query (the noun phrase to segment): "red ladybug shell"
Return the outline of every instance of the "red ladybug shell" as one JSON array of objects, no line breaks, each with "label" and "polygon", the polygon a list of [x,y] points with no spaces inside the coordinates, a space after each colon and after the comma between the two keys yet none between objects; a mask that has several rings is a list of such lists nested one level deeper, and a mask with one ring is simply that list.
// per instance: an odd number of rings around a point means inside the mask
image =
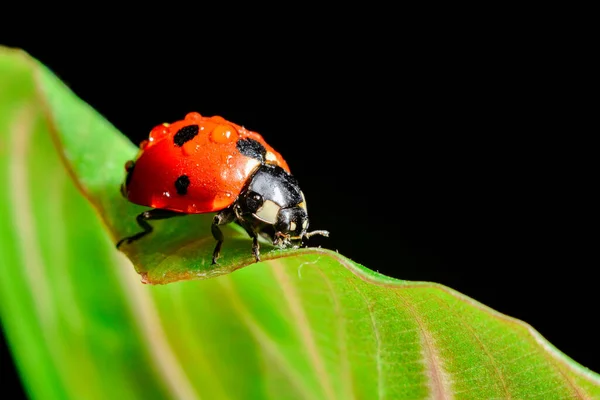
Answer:
[{"label": "red ladybug shell", "polygon": [[255,158],[242,154],[238,148],[238,140],[252,139],[262,145],[266,151],[265,162],[277,165],[290,172],[288,165],[278,152],[265,142],[261,135],[230,122],[218,116],[204,117],[197,113],[189,113],[183,120],[157,126],[150,133],[149,140],[142,142],[140,152],[133,163],[129,162],[127,166],[128,172],[124,194],[129,201],[140,205],[192,214],[197,213],[215,212],[224,209],[234,202],[246,183],[247,179],[261,162],[259,158]]}]

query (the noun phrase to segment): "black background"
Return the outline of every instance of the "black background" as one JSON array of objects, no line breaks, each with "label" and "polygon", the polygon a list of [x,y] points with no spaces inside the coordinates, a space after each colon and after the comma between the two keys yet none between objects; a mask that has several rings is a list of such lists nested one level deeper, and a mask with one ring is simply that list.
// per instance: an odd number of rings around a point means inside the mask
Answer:
[{"label": "black background", "polygon": [[51,68],[67,85],[137,144],[156,124],[183,118],[188,111],[221,116],[258,132],[285,157],[306,194],[312,229],[329,229],[330,239],[312,238],[310,243],[333,249],[366,266],[399,279],[436,282],[449,286],[505,314],[526,321],[563,352],[590,369],[600,372],[597,319],[597,243],[588,232],[595,227],[592,222],[591,190],[598,182],[590,177],[589,144],[579,137],[570,115],[564,70],[549,66],[540,44],[493,37],[479,38],[477,34],[462,35],[457,31],[417,32],[400,38],[390,29],[384,40],[332,35],[277,42],[268,47],[256,41],[234,46],[212,43],[210,35],[198,40],[147,38],[142,34],[114,39],[84,31],[74,35],[49,34],[30,40],[15,40],[4,43],[23,48]]}]

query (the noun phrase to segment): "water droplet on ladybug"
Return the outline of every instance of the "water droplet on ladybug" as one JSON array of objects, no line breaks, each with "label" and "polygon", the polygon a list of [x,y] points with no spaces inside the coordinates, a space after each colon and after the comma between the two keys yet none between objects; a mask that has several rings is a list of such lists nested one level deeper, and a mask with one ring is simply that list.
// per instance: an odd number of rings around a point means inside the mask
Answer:
[{"label": "water droplet on ladybug", "polygon": [[164,193],[163,191],[163,196],[169,198],[170,198],[170,192],[166,191]]},{"label": "water droplet on ladybug", "polygon": [[187,114],[186,113],[185,120],[194,121],[198,121],[202,119],[202,117],[200,113],[195,112],[191,112]]},{"label": "water droplet on ladybug", "polygon": [[239,136],[236,130],[232,126],[228,125],[217,125],[210,134],[210,141],[217,143],[227,143],[232,142],[238,140]]},{"label": "water droplet on ladybug", "polygon": [[214,116],[209,119],[217,123],[225,123],[227,122],[223,117],[219,116]]},{"label": "water droplet on ladybug", "polygon": [[182,146],[182,152],[185,156],[189,156],[195,154],[199,150],[200,146],[200,145],[193,141],[189,141]]},{"label": "water droplet on ladybug", "polygon": [[161,124],[152,129],[149,136],[149,141],[151,142],[155,142],[162,138],[163,137],[168,134],[169,130],[169,127],[165,126],[166,125]]},{"label": "water droplet on ladybug", "polygon": [[215,197],[213,201],[213,207],[216,208],[223,208],[227,206],[231,203],[231,200],[232,194],[228,192],[224,193],[221,193],[216,196]]},{"label": "water droplet on ladybug", "polygon": [[167,206],[167,202],[166,197],[163,192],[163,194],[161,195],[153,195],[150,204],[150,206],[154,208],[164,208]]}]

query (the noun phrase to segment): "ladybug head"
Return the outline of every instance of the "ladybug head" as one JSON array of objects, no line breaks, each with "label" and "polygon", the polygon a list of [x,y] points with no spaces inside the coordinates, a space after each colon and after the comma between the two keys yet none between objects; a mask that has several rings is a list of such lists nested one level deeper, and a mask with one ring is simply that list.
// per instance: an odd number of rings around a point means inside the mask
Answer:
[{"label": "ladybug head", "polygon": [[302,238],[306,235],[309,221],[304,202],[294,207],[284,208],[280,209],[278,213],[276,223],[274,224],[275,236],[273,239],[274,244],[283,247],[288,247],[292,246],[297,247],[301,242]]},{"label": "ladybug head", "polygon": [[303,201],[294,207],[284,208],[280,209],[278,213],[277,220],[274,226],[275,232],[273,236],[273,244],[279,247],[291,247],[298,248],[302,243],[302,238],[309,238],[314,235],[320,235],[328,237],[329,231],[319,230],[308,232],[309,221],[306,209],[305,201],[303,196]]},{"label": "ladybug head", "polygon": [[239,204],[242,214],[251,216],[256,226],[261,226],[263,233],[269,232],[274,245],[281,247],[300,247],[303,238],[308,238],[314,234],[329,235],[324,231],[307,232],[309,222],[304,195],[300,189],[298,183],[294,177],[280,167],[263,163],[252,176],[246,189],[239,198]]}]

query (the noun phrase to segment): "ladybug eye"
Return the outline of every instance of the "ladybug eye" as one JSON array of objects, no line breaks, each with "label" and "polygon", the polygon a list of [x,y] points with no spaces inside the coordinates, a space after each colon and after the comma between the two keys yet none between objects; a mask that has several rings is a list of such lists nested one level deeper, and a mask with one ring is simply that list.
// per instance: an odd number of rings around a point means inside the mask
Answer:
[{"label": "ladybug eye", "polygon": [[263,197],[259,194],[255,192],[250,192],[246,198],[246,204],[250,212],[255,212],[261,208],[264,202]]}]

